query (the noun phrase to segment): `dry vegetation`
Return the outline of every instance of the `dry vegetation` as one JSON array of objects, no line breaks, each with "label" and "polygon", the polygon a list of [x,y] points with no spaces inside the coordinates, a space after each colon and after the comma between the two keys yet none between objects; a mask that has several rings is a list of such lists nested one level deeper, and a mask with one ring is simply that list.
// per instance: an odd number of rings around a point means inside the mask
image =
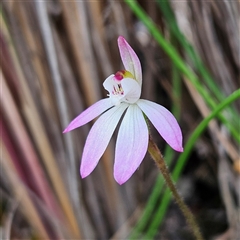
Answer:
[{"label": "dry vegetation", "polygon": [[[113,167],[115,135],[96,170],[88,177],[82,180],[79,175],[79,168],[82,150],[86,137],[91,126],[90,124],[65,135],[61,133],[71,120],[87,107],[106,95],[102,83],[106,77],[122,68],[116,41],[119,35],[123,35],[139,55],[143,70],[143,88],[142,97],[159,103],[168,108],[177,107],[180,125],[183,131],[185,143],[200,121],[213,110],[206,102],[190,81],[183,75],[179,75],[181,92],[177,98],[174,94],[173,83],[174,63],[157,43],[144,25],[134,14],[124,1],[51,1],[7,1],[1,2],[0,38],[1,46],[1,185],[1,227],[2,239],[126,239],[139,219],[150,195],[158,174],[153,162],[147,154],[139,169],[126,184],[119,186],[113,179]],[[206,239],[236,240],[240,238],[239,232],[240,172],[239,144],[220,120],[214,120],[196,143],[178,183],[179,190],[199,222]],[[179,26],[185,37],[199,54],[215,85],[224,96],[228,96],[239,87],[240,50],[239,27],[239,1],[224,1],[187,0],[170,2]],[[156,24],[166,39],[177,48],[186,65],[198,74],[202,87],[209,88],[200,70],[182,46],[172,35],[168,20],[155,1],[139,1],[139,3]],[[178,208],[172,203],[161,226],[158,225],[156,239],[191,239],[191,235]],[[238,117],[234,119],[236,135],[239,135],[239,124],[240,100],[231,105]],[[164,153],[165,143],[153,129],[154,138]],[[155,218],[152,214],[142,235],[142,240],[150,222]],[[156,212],[161,200],[159,192],[157,203],[154,207]],[[179,155],[176,152],[173,156],[173,167]],[[219,103],[213,93],[208,89],[213,100]],[[227,121],[231,118],[226,114]]]}]

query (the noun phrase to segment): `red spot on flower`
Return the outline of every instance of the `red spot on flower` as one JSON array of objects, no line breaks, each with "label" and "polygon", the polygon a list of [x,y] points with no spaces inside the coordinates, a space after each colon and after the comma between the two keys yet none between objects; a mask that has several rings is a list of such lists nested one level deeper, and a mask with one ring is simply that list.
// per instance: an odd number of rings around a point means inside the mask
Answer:
[{"label": "red spot on flower", "polygon": [[124,78],[124,74],[125,72],[123,69],[122,71],[118,71],[115,75],[115,79],[118,81],[120,81]]}]

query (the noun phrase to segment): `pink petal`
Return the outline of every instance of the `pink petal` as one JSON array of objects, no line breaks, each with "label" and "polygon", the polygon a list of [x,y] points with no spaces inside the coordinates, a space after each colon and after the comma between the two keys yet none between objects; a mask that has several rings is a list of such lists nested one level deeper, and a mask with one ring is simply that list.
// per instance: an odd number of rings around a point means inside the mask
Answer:
[{"label": "pink petal", "polygon": [[123,113],[129,105],[125,103],[124,103],[112,108],[99,117],[99,119],[95,122],[90,131],[85,144],[82,156],[82,160],[81,164],[80,173],[83,178],[89,175],[94,169],[98,163],[106,148],[118,123]]},{"label": "pink petal", "polygon": [[181,152],[183,152],[182,141],[182,133],[180,128],[175,118],[172,114],[172,113],[162,106],[153,102],[146,100],[140,99],[137,103],[138,105],[146,115],[163,138],[174,150]]},{"label": "pink petal", "polygon": [[146,153],[148,145],[148,128],[142,112],[138,106],[134,104],[135,105],[130,105],[125,115],[120,127],[118,135],[116,144],[116,148],[114,168],[114,176],[116,181],[120,184],[125,183],[132,175],[140,165]]},{"label": "pink petal", "polygon": [[132,73],[135,78],[138,82],[141,87],[142,84],[142,71],[140,62],[138,57],[134,51],[124,38],[125,37],[119,36],[118,41],[118,45],[122,61],[124,66],[126,70]]},{"label": "pink petal", "polygon": [[63,132],[64,133],[68,132],[85,124],[89,122],[111,107],[113,106],[113,105],[110,99],[108,97],[97,102],[88,108],[75,118],[67,127]]}]

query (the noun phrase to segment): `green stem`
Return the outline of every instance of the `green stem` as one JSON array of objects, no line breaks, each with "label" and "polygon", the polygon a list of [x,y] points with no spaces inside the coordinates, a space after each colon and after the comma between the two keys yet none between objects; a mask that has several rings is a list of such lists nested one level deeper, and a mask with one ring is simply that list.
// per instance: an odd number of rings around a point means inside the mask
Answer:
[{"label": "green stem", "polygon": [[[208,116],[204,119],[202,121],[197,127],[192,134],[188,140],[184,148],[184,151],[177,160],[177,164],[174,169],[172,175],[173,180],[176,182],[179,178],[191,152],[197,140],[205,130],[212,119],[216,117],[218,113],[228,106],[233,102],[239,98],[240,98],[240,89],[238,89],[229,96],[215,108],[213,112]],[[171,195],[168,189],[163,193],[161,204],[156,213],[153,219],[149,228],[150,229],[148,233],[147,232],[147,237],[148,239],[153,238],[156,234],[156,230],[158,227],[162,222],[171,199]]]},{"label": "green stem", "polygon": [[[162,12],[166,21],[166,24],[169,26],[170,32],[180,44],[193,63],[195,67],[195,68],[199,73],[201,75],[202,79],[205,83],[211,92],[212,93],[212,98],[216,97],[216,99],[220,102],[224,99],[226,98],[225,94],[218,88],[212,77],[209,72],[206,68],[199,55],[195,50],[191,44],[182,33],[178,26],[175,16],[170,4],[169,0],[161,1],[163,0],[156,0],[156,1]],[[228,111],[231,115],[231,121],[235,124],[235,128],[238,125],[237,119],[239,119],[239,115],[235,110],[235,109],[228,106]]]},{"label": "green stem", "polygon": [[151,156],[157,165],[157,166],[161,172],[164,178],[176,201],[176,202],[181,210],[186,219],[194,234],[197,240],[203,240],[203,239],[202,235],[193,215],[179,194],[172,180],[162,155],[160,151],[155,143],[150,136],[149,139],[149,143],[148,150]]},{"label": "green stem", "polygon": [[[191,150],[192,150],[195,143],[200,136],[206,128],[211,120],[215,117],[216,117],[219,112],[220,112],[230,104],[239,98],[240,98],[240,89],[239,89],[235,91],[223,101],[204,119],[202,121],[197,127],[192,134],[188,140],[187,143],[184,148],[184,151],[180,156],[177,161],[178,162],[183,164],[184,165],[188,156],[190,155]],[[179,176],[181,167],[177,169],[174,169],[173,176]],[[237,132],[239,133],[239,128]]]}]

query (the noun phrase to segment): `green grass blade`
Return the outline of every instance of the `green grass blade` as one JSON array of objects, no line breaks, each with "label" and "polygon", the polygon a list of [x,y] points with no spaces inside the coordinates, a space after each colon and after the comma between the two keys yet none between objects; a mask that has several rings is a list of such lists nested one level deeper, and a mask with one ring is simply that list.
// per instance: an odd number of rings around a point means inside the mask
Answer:
[{"label": "green grass blade", "polygon": [[[196,52],[193,47],[182,33],[179,28],[174,14],[171,8],[169,1],[167,0],[166,1],[156,0],[166,20],[166,23],[169,27],[171,33],[178,41],[190,58],[195,66],[195,68],[199,73],[202,78],[202,79],[206,84],[212,94],[218,102],[220,102],[226,97],[216,84],[204,65],[200,57]],[[239,125],[238,124],[236,120],[237,119],[239,119],[239,115],[234,109],[229,106],[228,110],[229,109],[232,116],[232,120],[234,121],[235,120],[235,126]]]},{"label": "green grass blade", "polygon": [[[177,182],[181,174],[190,154],[197,140],[205,130],[207,127],[210,121],[218,115],[223,109],[227,107],[233,102],[239,98],[240,98],[240,89],[234,92],[217,106],[215,110],[213,110],[211,114],[204,119],[202,121],[197,127],[192,134],[188,140],[185,146],[184,151],[180,156],[177,161],[177,163],[172,174],[172,177],[175,182]],[[154,219],[150,225],[145,236],[145,238],[150,239],[152,239],[156,234],[162,222],[166,212],[166,210],[170,203],[171,197],[170,191],[167,189],[164,193],[161,204],[155,215]]]},{"label": "green grass blade", "polygon": [[[208,90],[203,87],[197,76],[184,62],[179,55],[177,51],[171,44],[166,41],[154,23],[138,4],[136,1],[132,0],[124,0],[141,21],[145,24],[149,31],[166,53],[171,59],[176,66],[187,78],[192,83],[208,105],[213,109],[215,109],[217,105],[217,104],[213,99],[210,94]],[[238,143],[240,143],[240,137],[238,133],[236,128],[234,128],[232,124],[221,114],[218,114],[218,117],[224,124],[229,130]]]},{"label": "green grass blade", "polygon": [[[142,214],[142,215],[133,229],[128,239],[139,239],[139,238],[142,234],[146,228],[148,223],[151,218],[159,200],[159,198],[161,194],[164,189],[164,180],[161,174],[159,174],[155,183],[151,194],[146,205]],[[172,105],[172,112],[176,118],[177,119],[179,119],[181,110],[179,104],[181,96],[181,81],[180,74],[177,68],[173,65],[172,69],[173,89],[172,87],[174,103]],[[173,159],[174,155],[174,151],[167,145],[164,155],[168,165],[170,165]],[[167,209],[167,205],[165,211],[163,208],[162,213],[166,211]],[[159,217],[155,218],[153,219],[158,219]]]}]

